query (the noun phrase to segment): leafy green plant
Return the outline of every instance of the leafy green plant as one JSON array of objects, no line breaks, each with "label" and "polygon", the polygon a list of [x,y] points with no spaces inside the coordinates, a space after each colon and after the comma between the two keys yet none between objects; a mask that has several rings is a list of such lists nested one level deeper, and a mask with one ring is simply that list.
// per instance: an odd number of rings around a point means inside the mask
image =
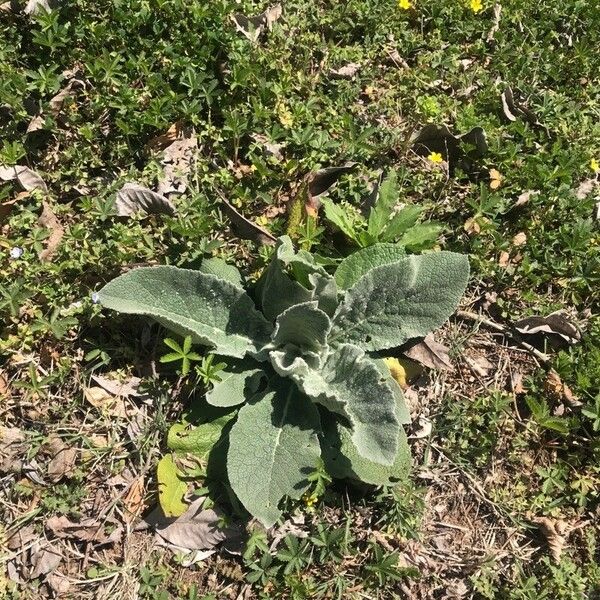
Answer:
[{"label": "leafy green plant", "polygon": [[[309,486],[309,478],[322,455],[327,471],[336,478],[354,478],[370,484],[385,484],[402,478],[410,467],[410,454],[402,424],[410,421],[400,388],[377,353],[423,335],[442,324],[452,314],[467,285],[469,266],[466,256],[445,252],[406,257],[401,247],[389,244],[373,245],[343,260],[332,276],[305,251],[294,252],[290,238],[282,237],[270,263],[249,294],[243,290],[240,273],[229,265],[212,260],[195,271],[166,266],[134,269],[109,283],[98,293],[103,306],[125,313],[150,316],[172,331],[215,349],[216,354],[230,358],[227,368],[220,372],[221,379],[206,395],[208,403],[228,413],[214,421],[178,433],[178,446],[193,452],[197,450],[208,462],[207,473],[226,479],[242,505],[268,527],[281,516],[279,505],[283,497],[299,498]],[[225,461],[225,473],[218,465]]]},{"label": "leafy green plant", "polygon": [[327,198],[322,199],[326,218],[339,228],[347,237],[360,247],[367,247],[380,242],[396,242],[407,249],[415,251],[430,248],[434,245],[441,230],[441,225],[434,223],[417,223],[424,207],[412,204],[404,206],[396,210],[400,196],[400,189],[397,171],[392,170],[383,180],[377,188],[373,205],[370,209],[368,219],[359,214],[351,215],[347,209]]},{"label": "leafy green plant", "polygon": [[164,344],[174,351],[161,356],[160,361],[162,363],[176,362],[181,361],[181,373],[184,377],[189,373],[192,361],[201,361],[202,357],[197,353],[192,351],[192,337],[188,335],[184,339],[182,347],[175,340],[168,338],[164,338]]}]

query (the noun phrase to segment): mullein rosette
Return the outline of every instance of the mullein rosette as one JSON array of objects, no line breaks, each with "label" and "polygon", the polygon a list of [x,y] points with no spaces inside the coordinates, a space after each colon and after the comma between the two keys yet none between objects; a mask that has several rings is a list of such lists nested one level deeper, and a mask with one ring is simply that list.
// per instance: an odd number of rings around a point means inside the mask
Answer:
[{"label": "mullein rosette", "polygon": [[208,464],[206,475],[223,479],[244,507],[267,527],[273,525],[281,515],[280,503],[285,496],[299,500],[309,487],[308,477],[316,468],[321,458],[331,477],[356,479],[372,485],[390,484],[403,478],[410,469],[410,454],[403,426],[410,420],[401,389],[380,357],[381,352],[422,336],[443,324],[455,309],[466,288],[470,269],[466,256],[449,252],[407,255],[401,245],[377,244],[356,252],[342,261],[332,276],[308,252],[295,250],[289,237],[281,237],[269,266],[247,294],[239,271],[217,258],[206,259],[198,271],[165,266],[134,269],[110,282],[98,293],[102,306],[124,313],[150,316],[170,330],[208,347],[224,358],[228,366],[206,397],[209,404],[222,410],[219,418],[194,428],[182,428],[169,434],[169,447],[194,452]]}]

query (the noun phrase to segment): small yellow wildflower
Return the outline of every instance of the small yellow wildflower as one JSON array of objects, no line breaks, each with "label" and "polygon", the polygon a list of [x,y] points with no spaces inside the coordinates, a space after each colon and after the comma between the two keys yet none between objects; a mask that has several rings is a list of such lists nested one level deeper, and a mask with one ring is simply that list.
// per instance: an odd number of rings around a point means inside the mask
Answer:
[{"label": "small yellow wildflower", "polygon": [[441,153],[437,152],[431,152],[431,153],[428,157],[429,160],[434,163],[439,163],[443,162],[443,157]]},{"label": "small yellow wildflower", "polygon": [[600,171],[600,164],[597,159],[593,158],[592,158],[590,162],[590,166],[591,170],[595,173],[599,173]]},{"label": "small yellow wildflower", "polygon": [[278,117],[282,125],[286,128],[291,128],[294,122],[293,116],[289,108],[282,102],[278,102],[276,106]]},{"label": "small yellow wildflower", "polygon": [[408,10],[413,7],[410,1],[411,0],[398,0],[398,7],[404,10]]},{"label": "small yellow wildflower", "polygon": [[318,496],[313,493],[313,494],[308,495],[308,494],[303,495],[303,500],[305,505],[309,510],[312,509],[318,500]]},{"label": "small yellow wildflower", "polygon": [[483,10],[482,0],[471,0],[470,3],[470,7],[473,12],[477,14],[478,13]]}]

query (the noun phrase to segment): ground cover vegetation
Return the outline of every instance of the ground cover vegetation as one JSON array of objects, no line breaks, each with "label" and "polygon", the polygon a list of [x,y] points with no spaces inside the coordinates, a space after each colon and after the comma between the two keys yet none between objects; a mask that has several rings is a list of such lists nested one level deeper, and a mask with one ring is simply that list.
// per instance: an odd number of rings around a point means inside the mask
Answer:
[{"label": "ground cover vegetation", "polygon": [[[600,384],[599,278],[600,124],[599,8],[583,1],[434,2],[410,0],[290,1],[280,5],[228,1],[133,0],[0,3],[0,314],[1,598],[439,598],[574,599],[599,597]],[[470,275],[437,318],[404,336],[404,313],[371,329],[350,326],[357,312],[339,309],[368,278],[388,283],[402,264],[417,277],[418,265],[468,256]],[[175,325],[169,316],[131,307],[145,299],[145,284],[115,301],[115,285],[147,273],[189,273],[220,287],[212,298],[245,297],[259,325],[219,339]],[[274,424],[286,379],[300,386],[310,428],[279,428],[292,444],[309,444],[296,457],[302,478],[279,472],[273,496],[258,493],[242,478],[219,487],[229,466],[210,457],[213,446],[226,439],[240,465],[247,459],[239,422]],[[370,424],[358,435],[347,394],[336,404],[325,357],[332,345],[325,333],[358,332],[342,344],[375,377],[389,403],[402,396],[403,414],[387,414],[394,433],[384,440]],[[268,294],[266,282],[283,281],[297,295]],[[255,364],[239,365],[249,347]],[[460,279],[449,265],[445,285]],[[276,386],[266,393],[264,371]]]}]

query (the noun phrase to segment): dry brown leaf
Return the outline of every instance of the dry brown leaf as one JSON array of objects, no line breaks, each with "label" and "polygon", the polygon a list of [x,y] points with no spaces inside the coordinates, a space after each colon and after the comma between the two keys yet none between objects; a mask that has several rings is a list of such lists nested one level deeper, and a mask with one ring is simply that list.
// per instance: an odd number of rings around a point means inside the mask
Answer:
[{"label": "dry brown leaf", "polygon": [[584,180],[577,188],[576,195],[577,199],[582,200],[586,199],[596,188],[600,188],[600,181],[597,177]]},{"label": "dry brown leaf", "polygon": [[527,240],[527,236],[525,232],[520,232],[514,236],[512,240],[512,244],[515,246],[521,246],[525,244]]},{"label": "dry brown leaf", "polygon": [[476,218],[472,217],[465,222],[463,226],[464,231],[470,234],[478,234],[481,230],[481,226]]},{"label": "dry brown leaf", "polygon": [[138,389],[142,379],[133,376],[122,382],[100,375],[93,375],[92,378],[97,384],[113,396],[118,397],[138,397],[143,395]]},{"label": "dry brown leaf", "polygon": [[68,593],[71,588],[71,584],[68,578],[59,572],[52,572],[47,576],[46,581],[52,589],[59,597],[63,596]]},{"label": "dry brown leaf", "polygon": [[88,388],[84,388],[84,397],[94,407],[109,415],[122,418],[127,416],[127,411],[122,399],[118,397],[114,397],[104,389],[98,386]]},{"label": "dry brown leaf", "polygon": [[405,356],[431,369],[446,370],[452,370],[453,368],[448,352],[448,348],[435,340],[434,336],[430,333],[421,341],[404,352]]},{"label": "dry brown leaf", "polygon": [[[113,543],[119,540],[122,534],[122,527],[116,527],[109,536],[104,531],[104,523],[93,518],[85,518],[77,523],[69,520],[65,515],[60,516],[53,516],[46,520],[45,527],[57,537],[61,539],[72,539],[83,542],[95,542],[101,544]],[[110,522],[111,525],[117,524]]]},{"label": "dry brown leaf", "polygon": [[352,62],[345,65],[338,69],[332,69],[330,72],[331,75],[337,78],[346,79],[352,79],[361,68],[361,63]]},{"label": "dry brown leaf", "polygon": [[[59,115],[66,100],[73,97],[75,88],[85,85],[79,80],[73,79],[66,84],[66,86],[53,97],[49,102],[48,113],[55,118]],[[27,128],[26,133],[31,133],[39,130],[43,128],[45,121],[43,113],[40,113],[31,120]]]},{"label": "dry brown leaf", "polygon": [[490,183],[489,184],[491,189],[494,190],[498,189],[502,185],[503,177],[499,171],[493,168],[489,172]]},{"label": "dry brown leaf", "polygon": [[47,186],[39,174],[25,166],[20,165],[7,167],[0,164],[0,180],[7,182],[10,181],[16,181],[23,190],[29,192],[38,189],[44,193],[48,192]]},{"label": "dry brown leaf", "polygon": [[266,230],[243,216],[236,208],[223,197],[221,197],[222,206],[224,211],[228,216],[237,235],[243,239],[247,239],[253,241],[258,244],[267,245],[274,245],[276,242],[276,238]]},{"label": "dry brown leaf", "polygon": [[198,150],[198,141],[194,131],[192,130],[186,133],[183,138],[176,140],[165,149],[160,163],[163,169],[162,177],[159,180],[157,190],[158,194],[167,197],[173,194],[182,195],[187,189],[189,181],[189,176],[197,156]]},{"label": "dry brown leaf", "polygon": [[554,561],[558,563],[565,548],[568,534],[571,528],[568,523],[563,520],[559,519],[554,520],[547,517],[537,517],[532,520],[537,524],[547,540],[551,555]]},{"label": "dry brown leaf", "polygon": [[56,569],[61,562],[62,556],[57,547],[51,544],[48,544],[38,549],[32,548],[30,563],[29,579],[35,579],[46,575]]},{"label": "dry brown leaf", "polygon": [[183,121],[177,121],[164,133],[150,139],[146,146],[149,150],[160,151],[165,149],[179,138],[183,133],[184,127]]},{"label": "dry brown leaf", "polygon": [[502,251],[499,256],[498,263],[500,267],[505,268],[509,265],[510,261],[510,255],[507,251]]},{"label": "dry brown leaf", "polygon": [[516,202],[513,206],[516,208],[521,207],[527,204],[533,196],[539,195],[540,192],[535,190],[527,190],[519,195]]},{"label": "dry brown leaf", "polygon": [[143,476],[139,476],[132,482],[127,492],[123,498],[123,504],[126,510],[125,514],[125,518],[128,522],[132,522],[144,510],[145,506],[144,500],[145,494],[145,485]]},{"label": "dry brown leaf", "polygon": [[544,389],[554,400],[562,402],[564,401],[569,407],[574,408],[581,406],[583,404],[572,391],[569,386],[564,383],[557,372],[553,369],[550,369],[547,374],[544,384]]},{"label": "dry brown leaf", "polygon": [[21,429],[14,427],[0,427],[0,473],[18,473],[22,468],[23,464],[22,460],[26,450],[26,438],[25,434]]},{"label": "dry brown leaf", "polygon": [[46,248],[39,253],[39,259],[43,262],[50,261],[56,252],[64,235],[64,229],[54,213],[48,203],[44,202],[42,204],[42,211],[37,224],[50,230],[50,234],[46,240]]},{"label": "dry brown leaf", "polygon": [[7,399],[11,394],[8,379],[4,372],[0,369],[0,399]]},{"label": "dry brown leaf", "polygon": [[519,371],[511,372],[510,380],[511,382],[511,386],[513,394],[518,395],[525,393],[526,389],[523,384],[523,373]]},{"label": "dry brown leaf", "polygon": [[466,355],[465,360],[473,372],[479,376],[484,377],[488,375],[490,371],[495,368],[493,364],[484,356],[470,357]]},{"label": "dry brown leaf", "polygon": [[580,341],[581,334],[578,328],[570,322],[565,311],[559,310],[544,317],[536,316],[527,317],[514,323],[515,330],[525,336],[537,337],[550,342],[552,346],[557,347],[568,345],[572,345]]},{"label": "dry brown leaf", "polygon": [[222,515],[217,510],[209,509],[202,509],[205,498],[198,498],[191,503],[185,513],[177,518],[158,517],[158,520],[151,519],[151,524],[155,526],[156,535],[172,545],[185,550],[199,550],[210,549],[229,538],[236,537],[240,534],[238,528],[225,528],[221,527]]},{"label": "dry brown leaf", "polygon": [[280,3],[270,7],[261,14],[251,17],[247,17],[239,12],[230,17],[235,26],[237,31],[243,34],[249,40],[253,43],[257,42],[264,30],[271,30],[273,25],[282,15],[282,4]]},{"label": "dry brown leaf", "polygon": [[262,147],[263,152],[266,157],[273,157],[277,161],[282,161],[284,158],[283,154],[284,144],[272,142],[267,136],[260,134],[253,134],[252,137],[256,144]]},{"label": "dry brown leaf", "polygon": [[126,183],[117,193],[115,204],[118,216],[125,217],[141,212],[148,214],[167,214],[173,216],[176,212],[176,208],[170,200],[158,193],[154,192],[148,188],[135,183]]},{"label": "dry brown leaf", "polygon": [[418,426],[413,435],[409,436],[410,439],[422,439],[430,436],[432,431],[433,426],[431,421],[427,418],[420,415],[417,422]]}]

